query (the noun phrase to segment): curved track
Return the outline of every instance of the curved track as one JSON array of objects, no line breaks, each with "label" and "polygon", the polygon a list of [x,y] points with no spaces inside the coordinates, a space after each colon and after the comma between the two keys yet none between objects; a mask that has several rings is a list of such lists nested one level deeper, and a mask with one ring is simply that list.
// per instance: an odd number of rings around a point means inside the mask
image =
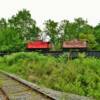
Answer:
[{"label": "curved track", "polygon": [[53,97],[49,96],[46,94],[40,91],[38,90],[40,89],[33,88],[30,86],[29,86],[23,82],[13,77],[10,77],[12,76],[6,74],[2,72],[0,72],[0,100],[55,100]]}]

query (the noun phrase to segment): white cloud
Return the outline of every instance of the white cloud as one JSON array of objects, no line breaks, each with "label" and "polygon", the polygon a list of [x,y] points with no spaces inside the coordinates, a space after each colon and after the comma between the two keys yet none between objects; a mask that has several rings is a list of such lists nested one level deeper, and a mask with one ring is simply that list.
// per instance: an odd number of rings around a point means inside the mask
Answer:
[{"label": "white cloud", "polygon": [[53,19],[57,21],[59,21],[63,19],[64,19],[68,18],[66,19],[72,20],[77,17],[83,17],[84,19],[88,19],[89,23],[93,25],[96,25],[100,20],[100,16],[99,12],[100,8],[99,3],[100,5],[100,0],[0,0],[0,19],[1,17],[8,18],[12,16],[12,15],[17,13],[17,11],[22,9],[25,8],[29,10],[30,10],[31,14],[32,14],[32,18],[36,20],[38,24],[38,25],[42,25],[44,21],[45,20],[49,19]]}]

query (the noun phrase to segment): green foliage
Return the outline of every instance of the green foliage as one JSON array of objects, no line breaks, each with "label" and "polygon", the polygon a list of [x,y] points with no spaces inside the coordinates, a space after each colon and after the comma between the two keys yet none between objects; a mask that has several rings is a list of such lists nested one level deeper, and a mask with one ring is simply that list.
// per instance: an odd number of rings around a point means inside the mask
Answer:
[{"label": "green foliage", "polygon": [[8,52],[15,51],[21,51],[25,50],[25,46],[26,48],[25,44],[27,43],[27,41],[35,40],[35,39],[37,35],[40,31],[39,27],[36,26],[36,24],[35,20],[32,19],[31,16],[30,12],[24,9],[23,10],[18,12],[17,14],[13,16],[12,16],[7,22],[4,18],[0,19],[0,51],[10,51]]},{"label": "green foliage", "polygon": [[2,88],[3,82],[3,80],[0,80],[0,88]]},{"label": "green foliage", "polygon": [[47,20],[45,23],[45,32],[49,34],[48,35],[51,37],[51,41],[53,46],[54,51],[56,48],[56,50],[61,48],[61,43],[58,31],[58,23],[52,20]]},{"label": "green foliage", "polygon": [[1,18],[0,21],[0,30],[1,30],[7,27],[7,23],[5,19],[3,18]]},{"label": "green foliage", "polygon": [[62,54],[62,55],[58,57],[57,62],[62,62],[66,63],[66,62],[68,59],[68,53],[66,53]]},{"label": "green foliage", "polygon": [[59,27],[59,31],[61,35],[61,38],[62,42],[65,40],[80,39],[86,40],[88,43],[88,48],[91,49],[95,49],[97,46],[96,38],[94,34],[94,28],[88,24],[86,20],[84,20],[81,18],[77,18],[73,21],[75,22],[71,22],[67,20],[65,20],[61,21],[61,23]]},{"label": "green foliage", "polygon": [[29,40],[34,40],[34,35],[35,37],[37,33],[38,34],[39,31],[40,33],[40,30],[36,25],[35,19],[34,21],[31,17],[31,16],[30,12],[24,9],[23,10],[18,12],[15,16],[11,16],[13,17],[7,21],[9,22],[8,25],[16,30],[17,30],[17,31],[20,36],[24,41]]},{"label": "green foliage", "polygon": [[[62,20],[60,23],[56,22],[55,21],[50,19],[48,20],[44,23],[45,25],[44,29],[42,31],[46,34],[50,36],[52,45],[54,47],[51,49],[56,50],[60,50],[62,47],[63,41],[75,39],[79,39],[80,40],[82,39],[87,41],[88,43],[88,49],[91,49],[100,50],[100,27],[99,23],[96,27],[94,27],[88,24],[88,21],[83,19],[79,17],[80,18],[75,18],[73,22],[71,22],[68,20]],[[3,18],[0,19],[0,49],[1,51],[5,51],[9,50],[10,51],[15,51],[11,49],[13,48],[14,50],[14,46],[16,51],[19,50],[25,50],[25,44],[29,41],[37,40],[37,37],[41,31],[41,29],[36,25],[36,21],[31,18],[31,15],[29,11],[25,9],[24,9],[20,11],[15,15],[14,15],[10,18],[7,20]],[[7,42],[5,43],[4,43],[6,39],[7,39]],[[11,36],[11,40],[9,39]],[[12,38],[13,36],[13,40]],[[8,42],[8,44],[6,43]]]},{"label": "green foliage", "polygon": [[90,96],[91,96],[97,99],[98,100],[100,99],[100,59],[92,58],[86,58],[84,54],[79,54],[79,58],[72,60],[67,61],[67,54],[65,54],[57,58],[55,58],[51,56],[45,56],[41,54],[35,53],[28,53],[22,52],[20,53],[15,53],[9,56],[0,57],[0,69],[17,74],[22,77],[35,83],[39,84],[39,85],[48,87],[54,89],[66,92],[68,92],[81,95]]},{"label": "green foliage", "polygon": [[88,48],[91,49],[96,48],[97,44],[95,36],[92,34],[85,34],[81,33],[79,37],[80,37],[80,39],[87,41],[88,45]]},{"label": "green foliage", "polygon": [[61,21],[59,28],[59,34],[60,32],[62,39],[61,37],[63,43],[64,40],[69,40],[73,38],[72,29],[72,22],[71,24],[68,20],[65,20]]},{"label": "green foliage", "polygon": [[100,43],[100,24],[99,24],[94,28],[95,32],[95,36],[98,43]]},{"label": "green foliage", "polygon": [[21,46],[25,47],[22,45],[24,45],[22,41],[17,33],[14,29],[9,28],[5,28],[5,29],[0,30],[0,51],[17,51],[21,49]]}]

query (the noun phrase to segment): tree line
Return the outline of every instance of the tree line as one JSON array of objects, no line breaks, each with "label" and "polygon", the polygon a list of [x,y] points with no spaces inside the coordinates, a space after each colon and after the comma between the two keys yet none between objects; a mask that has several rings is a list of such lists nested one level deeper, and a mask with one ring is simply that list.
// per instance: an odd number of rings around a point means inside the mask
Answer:
[{"label": "tree line", "polygon": [[37,35],[41,32],[41,33],[49,35],[51,39],[52,44],[54,45],[54,49],[57,50],[59,50],[60,49],[63,42],[63,41],[68,40],[77,39],[84,40],[88,42],[88,49],[96,50],[100,50],[100,24],[99,24],[94,27],[93,26],[88,24],[88,21],[83,19],[84,18],[75,18],[73,22],[71,22],[68,20],[67,19],[63,20],[60,22],[59,23],[55,21],[50,19],[44,22],[45,27],[42,31],[37,25],[35,20],[34,19],[33,20],[29,11],[25,9],[24,9],[20,11],[15,15],[14,15],[10,18],[7,21],[5,18],[1,18],[0,21],[0,51],[21,51],[25,50],[25,44],[29,41],[37,40],[36,39]]}]

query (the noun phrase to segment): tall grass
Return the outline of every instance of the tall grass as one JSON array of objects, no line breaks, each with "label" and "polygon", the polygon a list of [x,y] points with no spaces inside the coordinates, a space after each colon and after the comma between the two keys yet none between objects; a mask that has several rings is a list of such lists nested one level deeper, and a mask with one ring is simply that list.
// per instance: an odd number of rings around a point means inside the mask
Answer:
[{"label": "tall grass", "polygon": [[82,95],[95,97],[98,100],[100,100],[100,59],[92,58],[86,58],[85,56],[81,55],[80,54],[79,58],[72,60],[68,60],[67,58],[67,54],[65,54],[57,58],[50,56],[45,56],[41,54],[37,53],[26,53],[22,52],[20,53],[16,53],[9,56],[1,57],[0,60],[0,68],[3,70],[14,73],[30,81],[38,84],[42,86],[48,87],[54,89],[66,92],[74,93],[77,94]]}]

